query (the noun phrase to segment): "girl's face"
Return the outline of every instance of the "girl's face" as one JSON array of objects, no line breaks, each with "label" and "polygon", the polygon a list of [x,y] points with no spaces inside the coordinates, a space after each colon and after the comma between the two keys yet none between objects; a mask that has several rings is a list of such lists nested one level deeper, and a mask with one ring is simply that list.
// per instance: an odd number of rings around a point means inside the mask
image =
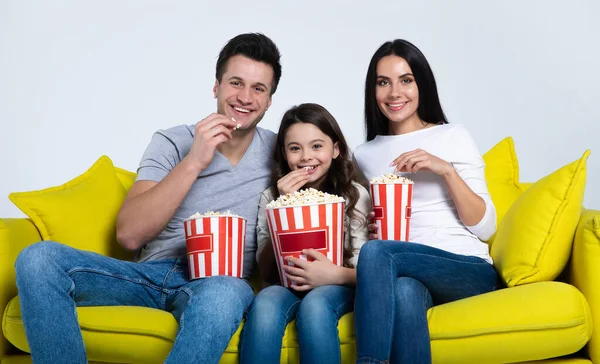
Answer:
[{"label": "girl's face", "polygon": [[420,119],[417,114],[417,110],[419,103],[419,91],[410,67],[404,58],[394,55],[384,56],[378,63],[376,70],[377,74],[376,85],[376,100],[379,108],[389,121],[390,134],[400,134],[416,130],[422,127]]},{"label": "girl's face", "polygon": [[334,143],[330,137],[313,124],[300,122],[294,124],[287,129],[284,140],[284,154],[289,167],[292,171],[300,169],[306,169],[309,175],[309,179],[305,187],[317,187],[324,178],[331,166],[332,160],[339,156],[338,142]]}]

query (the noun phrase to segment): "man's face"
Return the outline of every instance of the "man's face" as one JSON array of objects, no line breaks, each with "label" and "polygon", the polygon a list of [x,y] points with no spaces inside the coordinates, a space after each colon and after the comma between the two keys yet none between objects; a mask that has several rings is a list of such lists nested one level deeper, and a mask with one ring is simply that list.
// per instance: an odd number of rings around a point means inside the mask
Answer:
[{"label": "man's face", "polygon": [[230,58],[227,63],[221,81],[217,80],[213,88],[214,96],[217,100],[217,113],[233,118],[240,125],[240,130],[248,130],[254,128],[263,117],[266,111],[271,104],[271,92],[274,74],[272,67],[265,63],[253,60],[241,55],[237,55]]}]

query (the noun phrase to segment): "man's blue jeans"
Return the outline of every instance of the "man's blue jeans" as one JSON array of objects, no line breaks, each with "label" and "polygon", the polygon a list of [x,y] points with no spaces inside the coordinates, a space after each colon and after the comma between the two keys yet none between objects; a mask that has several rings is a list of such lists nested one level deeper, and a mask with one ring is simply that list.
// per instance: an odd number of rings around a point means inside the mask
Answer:
[{"label": "man's blue jeans", "polygon": [[357,270],[357,284],[355,308],[355,318],[358,358],[357,363],[411,363],[416,364],[431,363],[431,355],[427,316],[427,310],[434,304],[441,304],[492,291],[500,286],[501,282],[493,266],[481,258],[454,254],[421,244],[392,241],[370,241],[361,248]]},{"label": "man's blue jeans", "polygon": [[180,324],[172,350],[164,363],[218,363],[231,337],[237,329],[254,297],[252,289],[245,280],[222,276],[189,281],[186,260],[181,258],[138,263],[123,261],[76,249],[54,242],[41,242],[28,247],[21,252],[15,264],[22,316],[33,361],[38,364],[73,363],[87,363],[86,354],[75,310],[76,306],[109,306],[120,305],[149,307],[171,312]]},{"label": "man's blue jeans", "polygon": [[280,363],[280,357],[282,341],[287,324],[295,318],[297,331],[301,363],[340,363],[340,345],[337,327],[339,318],[346,313],[352,311],[354,300],[354,289],[346,286],[326,285],[315,288],[306,294],[297,293],[281,286],[271,286],[261,290],[255,299],[247,314],[240,342],[240,364],[247,364],[261,363],[266,364],[273,364]]}]

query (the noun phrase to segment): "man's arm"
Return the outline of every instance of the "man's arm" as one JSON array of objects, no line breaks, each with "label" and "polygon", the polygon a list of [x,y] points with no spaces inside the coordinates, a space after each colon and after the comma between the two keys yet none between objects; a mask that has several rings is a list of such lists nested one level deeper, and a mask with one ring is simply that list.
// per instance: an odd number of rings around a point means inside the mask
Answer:
[{"label": "man's arm", "polygon": [[159,183],[152,181],[137,181],[131,188],[122,206],[117,218],[117,239],[122,246],[129,250],[136,250],[155,237],[165,228],[186,196],[201,170],[192,165],[184,159]]},{"label": "man's arm", "polygon": [[158,235],[167,225],[172,218],[201,172],[210,165],[217,146],[232,138],[231,130],[237,124],[230,119],[220,114],[213,114],[196,124],[193,143],[188,154],[159,182],[141,180],[134,183],[125,200],[117,218],[117,239],[122,246],[129,250],[137,250]]}]

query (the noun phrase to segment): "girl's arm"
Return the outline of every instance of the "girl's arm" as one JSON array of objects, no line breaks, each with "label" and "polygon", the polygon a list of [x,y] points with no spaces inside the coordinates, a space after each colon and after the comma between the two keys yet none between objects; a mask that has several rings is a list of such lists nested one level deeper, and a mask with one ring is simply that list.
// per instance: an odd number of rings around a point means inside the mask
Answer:
[{"label": "girl's arm", "polygon": [[265,207],[272,199],[271,193],[267,190],[260,195],[257,225],[257,246],[256,259],[263,285],[271,284],[275,282],[279,282],[279,277],[273,250],[268,225]]}]

